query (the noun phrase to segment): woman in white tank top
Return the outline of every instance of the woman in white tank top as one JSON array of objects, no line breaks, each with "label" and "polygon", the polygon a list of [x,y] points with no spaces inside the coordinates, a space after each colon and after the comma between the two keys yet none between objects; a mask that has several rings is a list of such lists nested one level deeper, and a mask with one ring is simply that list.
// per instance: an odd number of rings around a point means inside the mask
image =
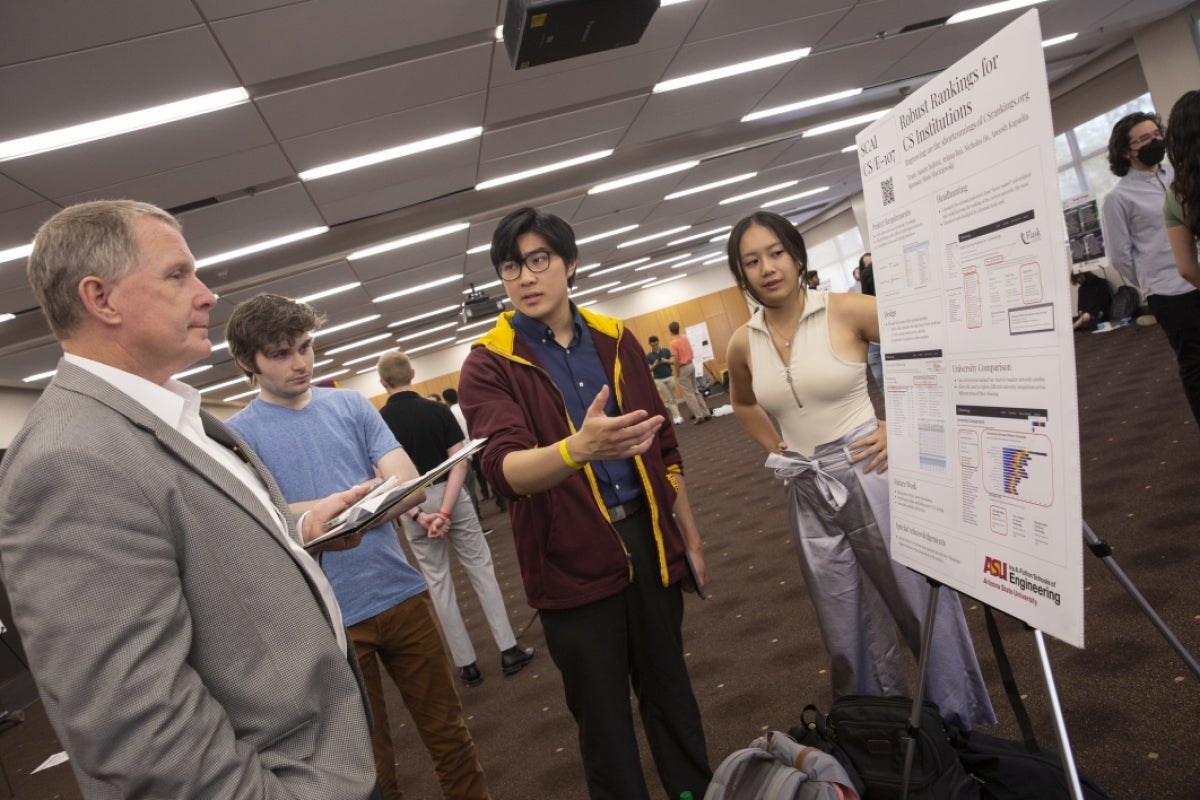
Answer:
[{"label": "woman in white tank top", "polygon": [[[786,218],[761,210],[733,226],[728,245],[729,266],[737,283],[760,307],[732,336],[727,353],[731,402],[738,421],[764,449],[778,460],[776,475],[785,479],[793,541],[829,656],[834,698],[847,694],[910,695],[896,628],[918,659],[929,586],[921,577],[890,559],[886,425],[875,419],[866,384],[866,345],[879,340],[875,297],[805,290],[806,250],[802,236]],[[966,729],[996,722],[956,592],[944,588],[938,595],[925,695],[939,706],[944,718]]]}]

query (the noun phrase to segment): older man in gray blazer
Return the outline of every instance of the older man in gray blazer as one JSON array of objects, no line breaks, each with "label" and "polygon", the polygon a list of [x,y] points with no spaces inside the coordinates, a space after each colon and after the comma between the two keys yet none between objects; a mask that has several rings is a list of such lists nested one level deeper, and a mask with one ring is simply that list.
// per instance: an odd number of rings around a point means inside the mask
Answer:
[{"label": "older man in gray blazer", "polygon": [[368,798],[374,790],[375,776],[364,701],[350,661],[338,606],[320,569],[296,542],[316,535],[322,523],[362,494],[357,488],[324,499],[297,523],[265,468],[224,425],[200,409],[198,393],[170,376],[209,354],[208,317],[216,298],[196,276],[194,262],[174,218],[155,207],[126,200],[82,204],[61,211],[40,229],[29,263],[30,282],[66,355],[0,467],[0,566],[43,700],[86,798]]}]

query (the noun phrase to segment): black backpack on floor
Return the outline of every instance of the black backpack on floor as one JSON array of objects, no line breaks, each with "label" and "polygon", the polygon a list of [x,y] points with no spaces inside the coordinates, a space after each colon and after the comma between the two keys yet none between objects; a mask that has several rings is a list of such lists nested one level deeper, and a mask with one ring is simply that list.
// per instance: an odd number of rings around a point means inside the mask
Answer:
[{"label": "black backpack on floor", "polygon": [[[953,740],[964,768],[979,782],[983,800],[1069,800],[1070,796],[1066,774],[1059,755],[1039,748],[1028,713],[1020,697],[996,622],[993,610],[985,605],[987,628],[1003,683],[1023,738],[1020,742],[1002,739],[977,732],[954,732]],[[1080,771],[1079,778],[1084,800],[1110,800],[1109,796]]]}]

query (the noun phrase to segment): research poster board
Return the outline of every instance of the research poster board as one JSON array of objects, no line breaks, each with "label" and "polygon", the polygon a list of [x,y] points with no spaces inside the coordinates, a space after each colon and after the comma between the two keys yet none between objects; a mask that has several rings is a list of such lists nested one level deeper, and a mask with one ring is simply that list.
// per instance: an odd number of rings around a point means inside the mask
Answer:
[{"label": "research poster board", "polygon": [[703,374],[703,365],[714,358],[714,353],[706,321],[687,327],[684,332],[693,351],[693,358],[697,365],[697,374]]},{"label": "research poster board", "polygon": [[879,305],[889,456],[892,555],[896,560],[1076,646],[1083,647],[1082,532],[1078,421],[1067,249],[1057,177],[1047,82],[1037,12],[1032,10],[919,89],[857,136]]}]

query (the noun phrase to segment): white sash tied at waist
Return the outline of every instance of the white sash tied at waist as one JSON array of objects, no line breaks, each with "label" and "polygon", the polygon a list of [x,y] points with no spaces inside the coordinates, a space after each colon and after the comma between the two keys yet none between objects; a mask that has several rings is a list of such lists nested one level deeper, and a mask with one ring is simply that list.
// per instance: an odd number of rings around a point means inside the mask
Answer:
[{"label": "white sash tied at waist", "polygon": [[[848,498],[848,490],[842,482],[824,468],[818,458],[808,458],[798,453],[786,452],[781,454],[773,453],[768,456],[764,465],[768,468],[774,469],[776,477],[781,479],[798,478],[810,473],[823,498],[833,511],[841,510]],[[825,454],[825,461],[846,461],[850,459],[846,452],[836,453]]]}]

